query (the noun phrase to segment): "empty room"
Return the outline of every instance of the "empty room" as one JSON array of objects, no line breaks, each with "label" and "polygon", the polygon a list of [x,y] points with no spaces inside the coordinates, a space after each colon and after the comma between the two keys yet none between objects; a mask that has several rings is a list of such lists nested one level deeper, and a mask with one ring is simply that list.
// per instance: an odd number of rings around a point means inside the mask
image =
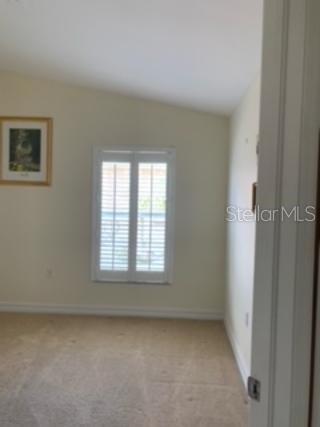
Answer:
[{"label": "empty room", "polygon": [[[224,1],[168,0],[0,0],[0,427],[248,427],[251,403],[245,387],[251,372],[258,161],[260,154],[260,103],[263,0]],[[254,383],[250,396],[254,399]]]}]

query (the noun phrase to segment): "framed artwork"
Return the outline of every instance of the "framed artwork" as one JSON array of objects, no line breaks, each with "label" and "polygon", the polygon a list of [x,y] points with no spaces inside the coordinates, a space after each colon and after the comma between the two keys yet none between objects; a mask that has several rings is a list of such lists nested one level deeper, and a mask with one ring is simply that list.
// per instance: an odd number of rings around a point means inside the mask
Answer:
[{"label": "framed artwork", "polygon": [[47,186],[51,184],[52,146],[52,118],[12,117],[0,117],[0,184],[25,185],[38,185]]}]

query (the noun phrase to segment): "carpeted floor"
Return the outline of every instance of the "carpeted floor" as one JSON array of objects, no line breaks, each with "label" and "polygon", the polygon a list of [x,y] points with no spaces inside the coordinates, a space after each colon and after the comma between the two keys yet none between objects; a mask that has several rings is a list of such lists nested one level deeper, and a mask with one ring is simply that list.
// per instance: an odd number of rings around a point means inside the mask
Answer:
[{"label": "carpeted floor", "polygon": [[247,427],[247,406],[241,381],[221,322],[213,322],[72,316],[0,314],[0,427],[7,427],[177,427]]}]

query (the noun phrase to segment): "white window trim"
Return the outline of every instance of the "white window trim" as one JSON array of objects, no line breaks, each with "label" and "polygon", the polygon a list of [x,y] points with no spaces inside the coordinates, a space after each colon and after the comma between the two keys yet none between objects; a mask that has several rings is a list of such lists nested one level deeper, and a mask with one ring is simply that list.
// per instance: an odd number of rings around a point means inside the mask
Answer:
[{"label": "white window trim", "polygon": [[[175,196],[175,161],[176,153],[174,148],[153,148],[142,146],[107,146],[105,147],[94,147],[93,152],[93,169],[92,212],[92,250],[91,277],[93,282],[110,283],[141,284],[156,284],[167,285],[172,284],[173,280],[174,248],[174,218]],[[104,272],[99,269],[100,253],[100,219],[101,173],[100,165],[104,159],[125,161],[126,153],[131,164],[131,199],[130,206],[136,203],[135,196],[137,192],[138,179],[137,174],[137,166],[140,158],[145,162],[149,153],[151,162],[162,162],[164,159],[168,166],[167,171],[167,189],[166,234],[165,271],[160,273],[152,272],[137,272],[134,267],[135,261],[135,257],[136,243],[136,227],[130,226],[129,251],[129,271],[125,272]],[[133,209],[134,218],[130,213],[130,224],[136,224],[137,209]]]}]

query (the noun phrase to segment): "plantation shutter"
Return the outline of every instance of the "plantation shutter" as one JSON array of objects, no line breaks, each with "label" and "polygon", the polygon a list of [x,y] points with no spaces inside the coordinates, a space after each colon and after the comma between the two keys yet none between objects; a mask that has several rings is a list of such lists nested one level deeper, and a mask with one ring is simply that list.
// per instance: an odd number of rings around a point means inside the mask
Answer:
[{"label": "plantation shutter", "polygon": [[129,150],[117,151],[96,149],[94,159],[94,189],[96,197],[93,206],[93,254],[92,263],[93,279],[101,281],[112,281],[156,283],[169,283],[172,264],[172,248],[173,244],[172,231],[172,151],[133,151]]},{"label": "plantation shutter", "polygon": [[129,258],[129,233],[130,211],[130,163],[120,162],[103,162],[101,172],[101,191],[100,254],[100,270],[105,271],[127,271]]},{"label": "plantation shutter", "polygon": [[165,266],[166,230],[166,208],[167,186],[167,167],[166,163],[139,163],[138,174],[139,172],[138,185],[138,205],[137,260],[137,271],[156,272],[165,272]]}]

